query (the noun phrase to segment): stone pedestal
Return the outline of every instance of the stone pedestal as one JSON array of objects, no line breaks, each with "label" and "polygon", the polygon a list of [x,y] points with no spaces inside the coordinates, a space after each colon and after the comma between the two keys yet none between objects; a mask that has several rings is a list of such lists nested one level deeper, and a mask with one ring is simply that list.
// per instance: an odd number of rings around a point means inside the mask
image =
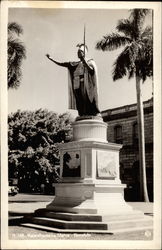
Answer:
[{"label": "stone pedestal", "polygon": [[107,142],[107,124],[105,123],[101,120],[100,119],[96,120],[90,120],[86,119],[88,120],[80,120],[73,123],[73,140],[76,141],[92,141]]},{"label": "stone pedestal", "polygon": [[53,211],[95,214],[102,214],[102,215],[118,213],[126,213],[132,211],[132,208],[125,203],[123,196],[123,192],[125,185],[121,184],[119,176],[119,150],[123,146],[107,142],[107,124],[100,119],[95,120],[95,119],[90,120],[86,119],[87,120],[80,120],[73,123],[73,141],[60,146],[60,171],[61,183],[55,185],[55,199],[46,208]]}]

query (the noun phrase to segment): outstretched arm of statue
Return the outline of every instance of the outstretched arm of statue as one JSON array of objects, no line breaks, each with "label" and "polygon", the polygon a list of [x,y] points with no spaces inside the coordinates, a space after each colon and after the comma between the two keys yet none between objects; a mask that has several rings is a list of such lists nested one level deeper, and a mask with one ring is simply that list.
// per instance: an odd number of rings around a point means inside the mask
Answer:
[{"label": "outstretched arm of statue", "polygon": [[69,63],[64,62],[64,63],[59,62],[50,57],[50,55],[48,54],[46,54],[47,58],[56,64],[60,66],[67,67],[69,66]]}]

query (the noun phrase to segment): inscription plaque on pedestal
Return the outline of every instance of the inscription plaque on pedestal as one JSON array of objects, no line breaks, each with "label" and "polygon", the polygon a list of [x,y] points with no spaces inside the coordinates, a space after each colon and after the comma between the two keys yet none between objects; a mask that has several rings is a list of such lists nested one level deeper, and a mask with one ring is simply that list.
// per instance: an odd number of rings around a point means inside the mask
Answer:
[{"label": "inscription plaque on pedestal", "polygon": [[63,170],[62,177],[81,177],[81,164],[80,155],[80,151],[72,151],[70,152],[65,152],[63,155]]},{"label": "inscription plaque on pedestal", "polygon": [[113,153],[115,152],[101,151],[97,151],[97,177],[100,178],[115,178],[117,176],[116,169],[117,166],[116,165],[117,161],[116,154]]}]

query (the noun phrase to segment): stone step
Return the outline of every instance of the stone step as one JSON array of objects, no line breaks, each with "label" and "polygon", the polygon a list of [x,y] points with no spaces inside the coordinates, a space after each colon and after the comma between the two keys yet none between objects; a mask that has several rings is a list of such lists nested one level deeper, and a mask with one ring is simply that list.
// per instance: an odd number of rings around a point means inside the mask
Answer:
[{"label": "stone step", "polygon": [[120,229],[112,230],[93,230],[69,229],[54,228],[54,227],[45,226],[32,223],[22,223],[21,226],[29,228],[37,229],[42,231],[58,233],[76,233],[80,234],[83,233],[83,234],[87,233],[104,234],[111,234],[109,235],[116,234],[120,234],[128,232],[128,233],[132,232],[136,232],[145,231],[143,232],[150,231],[148,232],[152,233],[152,226],[148,226],[129,228]]},{"label": "stone step", "polygon": [[117,221],[127,219],[136,219],[143,218],[144,216],[144,214],[140,211],[134,211],[130,213],[125,214],[113,215],[114,214],[108,215],[103,215],[103,216],[91,214],[81,214],[67,213],[59,212],[49,211],[46,209],[39,209],[35,211],[34,215],[40,217],[45,217],[58,219],[70,221],[105,221],[103,222],[110,221]]},{"label": "stone step", "polygon": [[64,220],[71,221],[94,221],[94,222],[96,221],[101,222],[102,220],[102,216],[98,215],[90,214],[79,214],[69,213],[65,213],[49,211],[46,209],[39,209],[35,211],[34,215],[40,217],[46,217],[51,218]]},{"label": "stone step", "polygon": [[89,222],[81,221],[67,221],[50,218],[40,217],[26,216],[25,219],[28,222],[46,226],[59,228],[70,229],[89,229],[106,230],[108,225],[102,222],[95,222],[87,221]]},{"label": "stone step", "polygon": [[36,224],[32,223],[22,223],[21,226],[25,227],[29,227],[34,229],[38,229],[44,231],[50,232],[63,233],[90,233],[107,234],[113,234],[107,230],[99,230],[87,229],[89,230],[85,229],[67,229],[57,228],[41,225]]},{"label": "stone step", "polygon": [[152,218],[145,216],[144,218],[134,219],[127,219],[116,221],[112,220],[112,221],[105,222],[107,221],[102,222],[90,221],[68,221],[51,218],[44,217],[26,216],[24,221],[31,223],[57,228],[67,229],[71,229],[100,230],[116,230],[126,228],[131,228],[148,226],[152,226],[153,222]]}]

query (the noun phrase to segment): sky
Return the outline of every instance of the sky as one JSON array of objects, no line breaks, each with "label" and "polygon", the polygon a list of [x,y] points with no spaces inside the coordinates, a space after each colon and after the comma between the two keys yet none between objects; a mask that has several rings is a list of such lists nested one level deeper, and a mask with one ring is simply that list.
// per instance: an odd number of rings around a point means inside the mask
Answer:
[{"label": "sky", "polygon": [[[19,110],[36,110],[41,108],[60,113],[68,111],[68,73],[66,68],[60,67],[48,60],[46,56],[47,53],[56,60],[61,62],[78,60],[77,55],[77,49],[76,45],[83,42],[83,37],[84,23],[86,26],[86,43],[89,49],[88,54],[88,58],[93,58],[96,63],[98,71],[99,99],[99,106],[101,111],[129,104],[136,103],[136,98],[135,79],[130,80],[126,77],[120,80],[114,82],[112,79],[113,64],[116,58],[120,54],[121,49],[109,52],[104,52],[95,49],[96,42],[100,40],[105,35],[114,32],[119,19],[128,18],[130,12],[125,9],[50,9],[20,8],[10,8],[8,18],[9,22],[16,22],[21,25],[24,31],[20,38],[25,45],[27,53],[26,54],[27,58],[22,62],[22,79],[21,86],[16,90],[10,89],[8,93],[8,112],[10,113]],[[147,100],[152,97],[152,82],[150,78],[142,85],[143,100]],[[151,24],[151,15],[146,18],[146,24]]]}]

